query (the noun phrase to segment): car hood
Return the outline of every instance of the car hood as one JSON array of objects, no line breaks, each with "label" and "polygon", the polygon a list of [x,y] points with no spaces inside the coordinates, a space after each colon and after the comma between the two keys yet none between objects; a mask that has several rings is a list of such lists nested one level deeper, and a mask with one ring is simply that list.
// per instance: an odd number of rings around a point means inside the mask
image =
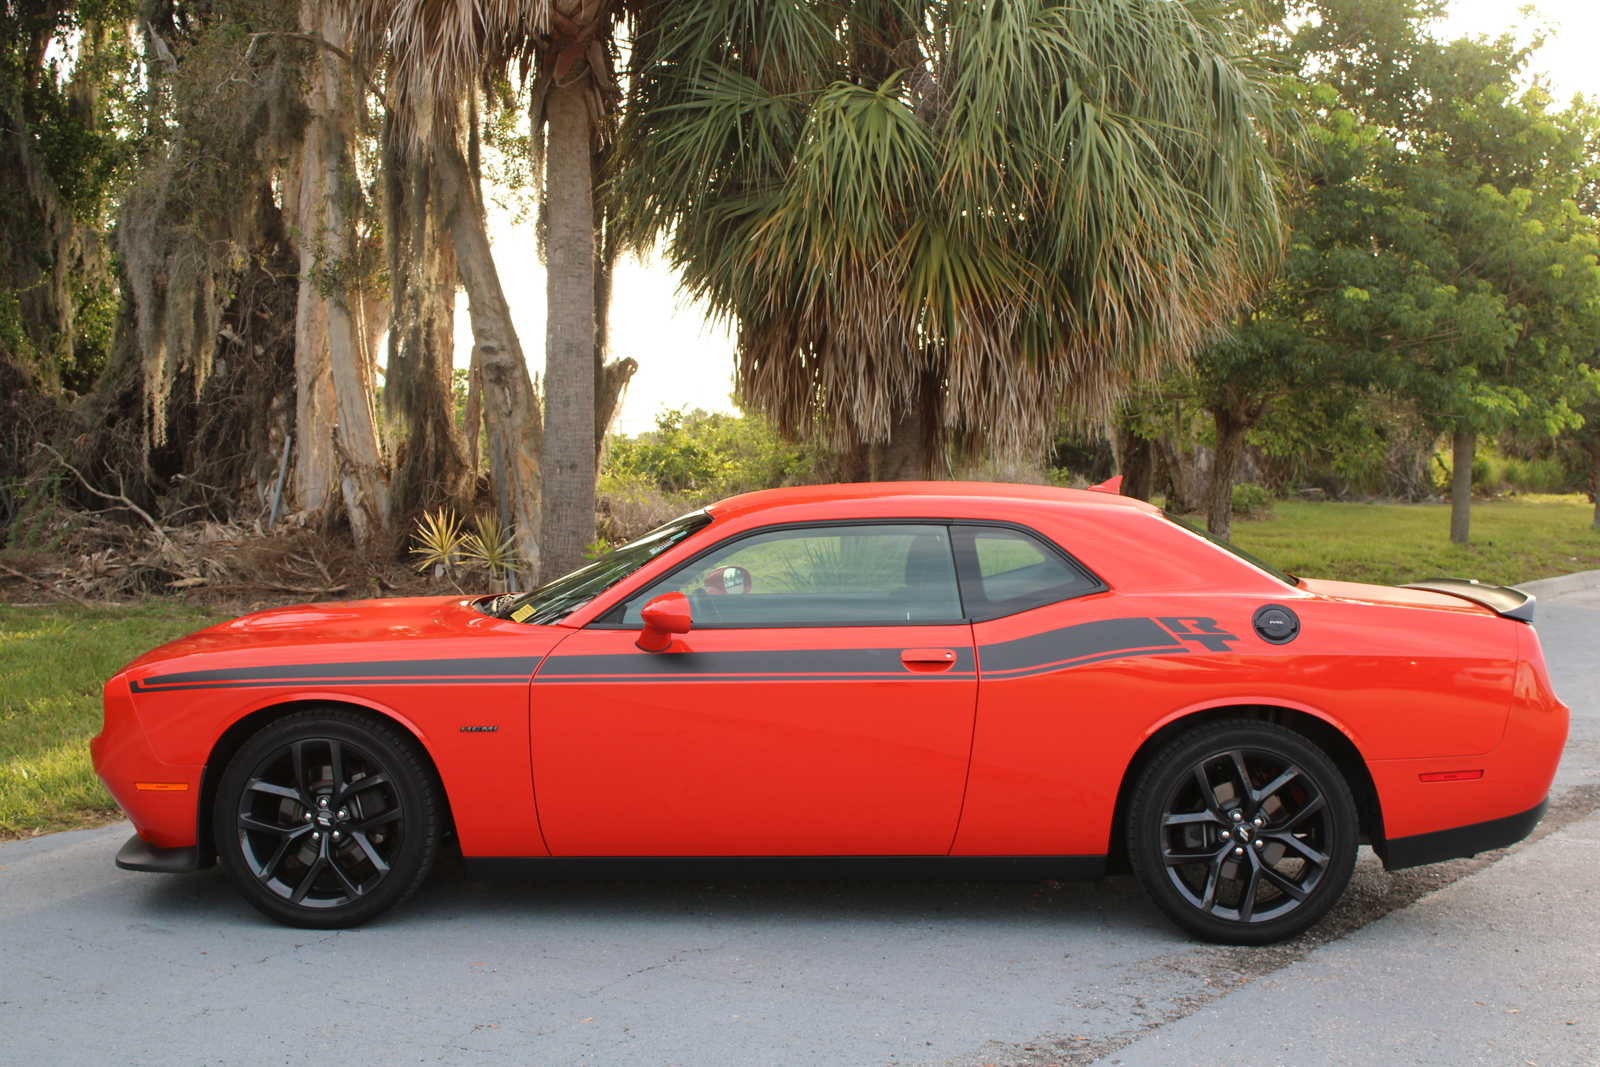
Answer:
[{"label": "car hood", "polygon": [[409,657],[440,643],[454,643],[453,639],[484,639],[484,654],[499,652],[494,637],[517,636],[532,638],[542,630],[550,639],[531,643],[548,646],[569,632],[566,628],[529,626],[489,617],[473,607],[480,597],[394,598],[298,605],[257,612],[208,628],[153,649],[130,663],[123,672],[134,671],[198,657],[231,660],[243,654],[260,661],[292,652],[308,660],[324,661],[363,656],[382,659]]}]

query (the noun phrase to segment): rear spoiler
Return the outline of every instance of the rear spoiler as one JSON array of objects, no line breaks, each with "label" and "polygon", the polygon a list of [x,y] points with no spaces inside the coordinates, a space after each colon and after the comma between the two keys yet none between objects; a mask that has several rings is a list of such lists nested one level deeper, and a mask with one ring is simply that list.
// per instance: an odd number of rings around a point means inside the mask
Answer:
[{"label": "rear spoiler", "polygon": [[1481,584],[1475,580],[1452,578],[1438,578],[1407,584],[1403,588],[1428,590],[1448,594],[1468,600],[1490,609],[1500,616],[1532,623],[1537,598],[1532,595],[1511,587]]}]

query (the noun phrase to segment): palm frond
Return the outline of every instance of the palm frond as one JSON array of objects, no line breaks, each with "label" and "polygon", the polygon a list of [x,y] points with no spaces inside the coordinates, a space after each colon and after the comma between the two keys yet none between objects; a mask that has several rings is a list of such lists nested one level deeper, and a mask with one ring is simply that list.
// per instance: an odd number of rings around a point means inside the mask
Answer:
[{"label": "palm frond", "polygon": [[636,41],[633,88],[612,191],[623,226],[636,244],[661,236],[689,291],[738,324],[740,396],[792,433],[829,437],[837,444],[882,441],[929,380],[937,382],[944,430],[1015,452],[1043,444],[1063,409],[1103,412],[1129,384],[1186,360],[1270,274],[1283,242],[1271,141],[1279,113],[1274,82],[1249,59],[1231,13],[1169,0],[878,0],[808,4],[746,0],[682,0],[655,4]]}]

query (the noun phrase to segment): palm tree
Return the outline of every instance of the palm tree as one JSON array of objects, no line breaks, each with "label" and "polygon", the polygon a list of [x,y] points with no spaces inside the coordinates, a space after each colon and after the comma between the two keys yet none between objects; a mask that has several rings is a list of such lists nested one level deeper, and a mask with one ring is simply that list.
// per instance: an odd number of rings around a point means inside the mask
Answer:
[{"label": "palm tree", "polygon": [[1231,313],[1276,255],[1281,242],[1272,163],[1263,131],[1270,129],[1273,95],[1226,19],[1200,6],[1162,0],[837,0],[809,3],[798,0],[668,0],[643,7],[635,26],[630,88],[613,187],[628,238],[640,245],[662,238],[689,291],[738,324],[738,389],[789,434],[825,437],[842,450],[874,445],[877,477],[920,477],[940,468],[948,440],[1014,453],[1040,447],[1066,410],[1102,412],[1127,385],[1185,358]]},{"label": "palm tree", "polygon": [[[627,376],[597,368],[596,263],[593,155],[608,129],[617,95],[612,72],[611,34],[621,14],[621,0],[344,0],[354,25],[354,37],[370,52],[387,51],[389,102],[412,151],[431,153],[438,171],[463,285],[468,292],[491,464],[522,553],[535,574],[558,575],[581,564],[584,548],[593,539],[597,379],[623,385]],[[513,69],[535,73],[531,108],[535,129],[546,128],[546,256],[548,269],[545,404],[542,418],[490,249],[481,200],[460,143],[462,105],[474,80],[509,77]],[[601,397],[599,406],[609,411],[616,399]]]}]

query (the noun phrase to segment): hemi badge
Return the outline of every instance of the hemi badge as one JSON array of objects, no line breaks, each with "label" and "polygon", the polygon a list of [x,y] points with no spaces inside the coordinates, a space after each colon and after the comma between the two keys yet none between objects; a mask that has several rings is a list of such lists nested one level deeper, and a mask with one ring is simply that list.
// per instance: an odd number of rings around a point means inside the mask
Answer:
[{"label": "hemi badge", "polygon": [[154,782],[135,782],[136,788],[142,791],[186,791],[191,787],[186,783]]},{"label": "hemi badge", "polygon": [[1423,773],[1419,775],[1420,782],[1444,782],[1482,779],[1484,771],[1480,770],[1466,770]]},{"label": "hemi badge", "polygon": [[462,726],[459,732],[480,733],[490,733],[498,731],[498,726]]}]

